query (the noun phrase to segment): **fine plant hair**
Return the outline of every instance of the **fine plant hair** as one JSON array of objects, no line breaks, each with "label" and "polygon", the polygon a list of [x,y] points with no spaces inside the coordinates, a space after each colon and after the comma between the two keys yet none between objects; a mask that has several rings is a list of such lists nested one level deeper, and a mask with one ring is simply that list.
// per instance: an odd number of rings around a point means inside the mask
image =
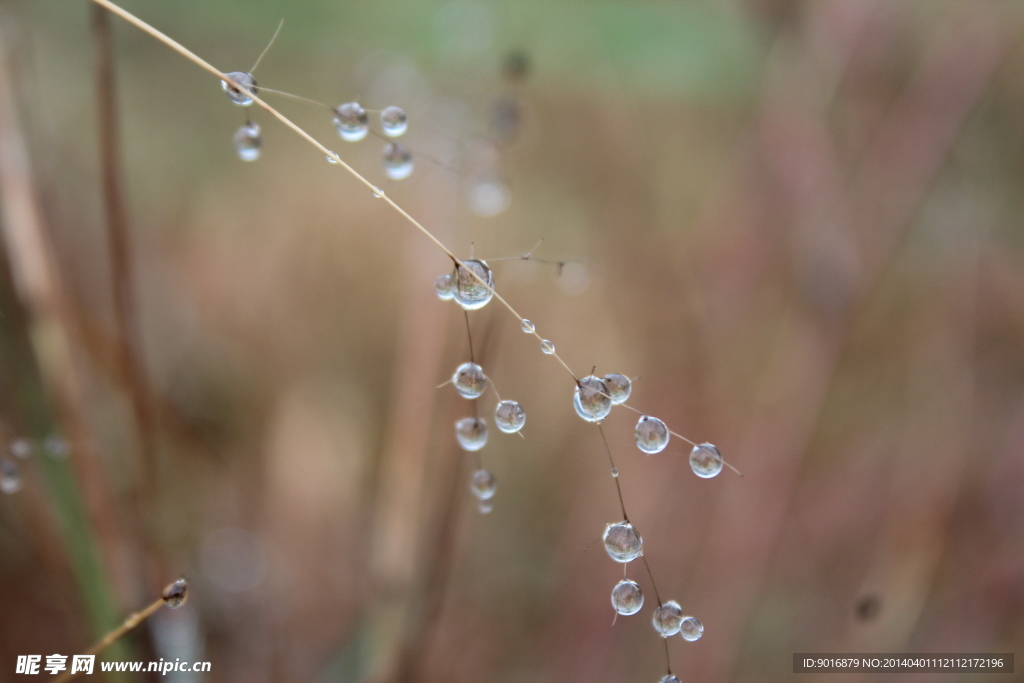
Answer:
[{"label": "fine plant hair", "polygon": [[[338,154],[324,145],[260,97],[256,88],[250,89],[215,67],[173,39],[108,0],[91,0],[99,7],[116,15],[161,42],[211,74],[235,91],[242,92],[262,109],[313,147],[335,165],[343,169],[396,212],[447,256],[454,264],[456,277],[465,272],[493,298],[513,316],[525,332],[536,339],[546,354],[552,356],[572,378],[579,392],[587,378],[581,378],[557,352],[553,344],[544,338],[524,316],[486,280],[435,236],[432,232],[391,198],[387,193],[350,165]],[[595,423],[606,452],[623,518],[622,524],[632,528],[612,451],[601,422],[603,418],[591,421]],[[665,604],[655,582],[654,574],[641,547],[640,552],[628,560],[622,561],[624,565],[633,559],[641,558],[660,610]],[[608,399],[641,416],[642,421],[648,419],[649,414],[623,401],[613,401],[613,397],[599,389],[588,389],[592,393]],[[661,423],[667,433],[698,449],[708,445],[697,442]],[[465,314],[470,360],[475,363],[468,309]],[[665,644],[667,680],[671,679],[672,673],[666,635],[662,634]],[[268,92],[286,95],[321,106],[326,106],[316,101],[259,86]],[[279,24],[273,38],[257,59],[253,69],[259,64],[281,29]],[[139,615],[134,615],[128,619],[133,623],[113,636],[115,640],[142,619],[132,620]],[[524,255],[511,258],[527,260],[532,258],[535,247]],[[146,616],[159,608],[161,600],[148,607]],[[740,475],[739,471],[719,457],[719,464],[727,466]],[[559,271],[566,262],[536,260],[558,265]],[[491,381],[486,379],[500,401],[501,397]],[[474,403],[475,415],[480,411]],[[667,635],[677,634],[678,628]]]}]

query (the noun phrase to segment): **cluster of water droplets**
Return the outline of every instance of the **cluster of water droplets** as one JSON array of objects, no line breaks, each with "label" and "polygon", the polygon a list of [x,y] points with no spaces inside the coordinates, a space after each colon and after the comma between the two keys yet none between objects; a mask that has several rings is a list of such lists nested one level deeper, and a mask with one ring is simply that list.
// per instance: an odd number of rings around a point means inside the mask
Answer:
[{"label": "cluster of water droplets", "polygon": [[[703,626],[696,618],[685,615],[678,602],[671,600],[658,605],[652,616],[652,623],[656,633],[667,638],[680,632],[685,640],[693,641],[699,639],[703,633]],[[607,553],[615,562],[628,563],[643,556],[643,541],[641,535],[627,519],[620,522],[606,525],[602,540]],[[627,616],[637,614],[644,605],[643,591],[635,581],[625,578],[613,587],[611,594],[611,603],[617,614]]]},{"label": "cluster of water droplets", "polygon": [[[480,365],[470,360],[459,365],[450,380],[459,395],[467,399],[476,400],[484,394],[490,381]],[[481,451],[488,442],[488,425],[484,419],[475,416],[462,418],[455,423],[456,441],[463,450],[472,452]],[[526,413],[520,404],[513,400],[499,400],[495,409],[494,416],[495,423],[500,431],[510,434],[519,432],[524,426],[526,419]],[[473,473],[470,483],[471,490],[479,502],[480,513],[489,513],[492,509],[491,499],[494,495],[496,488],[496,478],[487,470],[481,467]],[[437,286],[441,289],[441,277]]]},{"label": "cluster of water droplets", "polygon": [[70,446],[63,438],[56,434],[49,434],[38,444],[31,439],[20,437],[12,439],[7,445],[7,454],[0,456],[0,493],[10,495],[17,493],[24,487],[24,477],[20,461],[26,461],[36,453],[41,452],[51,460],[60,461],[66,459],[70,452]]},{"label": "cluster of water droplets", "polygon": [[[333,124],[340,138],[348,142],[357,142],[367,137],[370,131],[370,118],[368,112],[360,103],[353,101],[341,104],[333,108]],[[413,155],[407,146],[389,140],[384,146],[382,152],[382,162],[385,174],[393,181],[408,178],[414,170]],[[236,130],[233,137],[234,148],[239,158],[244,161],[254,161],[260,158],[262,141],[260,126],[248,119],[245,124]],[[239,87],[222,80],[222,88],[230,100],[237,105],[247,107],[253,104],[252,95],[259,94],[259,88],[251,73],[238,71],[225,74]],[[389,138],[397,138],[408,131],[408,116],[402,108],[392,105],[380,111],[380,125],[383,135]],[[336,159],[330,155],[326,157],[329,163],[337,163]]]},{"label": "cluster of water droplets", "polygon": [[[340,105],[334,109],[335,117],[333,122],[340,137],[347,142],[356,142],[365,138],[369,132],[369,114],[358,102],[349,102]],[[400,180],[409,177],[414,169],[413,155],[409,147],[390,140],[382,148],[382,162],[385,173],[391,180]],[[395,138],[405,134],[408,129],[408,118],[403,108],[391,105],[380,112],[380,122],[381,130],[386,137]]]},{"label": "cluster of water droplets", "polygon": [[8,459],[0,459],[0,492],[10,495],[18,492],[23,487],[23,479],[19,467],[15,461]]}]

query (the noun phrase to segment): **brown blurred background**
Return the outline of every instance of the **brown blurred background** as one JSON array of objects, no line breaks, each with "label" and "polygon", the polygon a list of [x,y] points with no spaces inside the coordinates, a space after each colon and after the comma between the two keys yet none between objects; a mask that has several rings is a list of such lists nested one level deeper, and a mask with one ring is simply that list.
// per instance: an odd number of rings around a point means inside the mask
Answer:
[{"label": "brown blurred background", "polygon": [[[334,104],[357,98],[370,110],[396,103],[408,112],[416,172],[400,183],[383,176],[378,138],[341,142],[326,111],[267,93],[265,97],[385,190],[462,257],[516,257],[543,240],[534,261],[494,261],[497,287],[577,371],[638,375],[630,403],[697,441],[711,440],[746,475],[697,479],[677,438],[664,453],[646,457],[633,446],[634,413],[616,408],[606,423],[630,517],[640,530],[659,591],[705,623],[700,642],[669,641],[673,670],[683,681],[831,680],[791,673],[792,652],[1010,652],[1024,644],[1024,9],[1012,0],[728,0],[697,2],[391,2],[131,1],[124,5],[225,71],[249,69],[283,15],[285,27],[255,74],[259,84]],[[84,1],[4,0],[0,5],[4,252],[0,300],[0,429],[5,442],[30,439],[31,457],[3,456],[19,468],[21,490],[0,497],[0,680],[12,680],[16,654],[77,653],[182,573],[192,582],[187,606],[158,614],[110,654],[111,658],[210,660],[213,673],[174,681],[652,681],[665,674],[663,646],[649,624],[654,595],[640,566],[629,565],[649,601],[642,614],[613,621],[608,594],[622,572],[593,541],[621,515],[599,434],[571,410],[572,378],[495,302],[470,315],[477,357],[503,395],[526,409],[525,440],[492,431],[481,459],[500,481],[492,514],[479,515],[467,485],[476,458],[457,449],[451,425],[473,407],[442,384],[468,355],[462,311],[434,296],[433,281],[451,262],[368,190],[259,109],[233,107],[214,78],[120,20],[102,21]],[[246,111],[263,127],[263,157],[251,165],[237,160],[230,142]],[[1011,680],[1007,677],[925,674],[900,681]]]}]

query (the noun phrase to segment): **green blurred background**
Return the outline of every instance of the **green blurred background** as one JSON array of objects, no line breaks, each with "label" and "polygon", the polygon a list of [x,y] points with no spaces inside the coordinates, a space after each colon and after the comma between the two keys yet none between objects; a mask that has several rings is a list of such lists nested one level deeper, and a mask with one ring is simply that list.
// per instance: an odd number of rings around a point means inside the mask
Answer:
[{"label": "green blurred background", "polygon": [[[334,105],[357,98],[368,108],[405,107],[416,170],[407,181],[386,180],[377,137],[341,142],[325,110],[266,92],[264,98],[350,162],[462,257],[538,256],[493,263],[497,289],[550,340],[577,374],[619,372],[637,378],[630,403],[697,441],[712,441],[745,476],[694,477],[681,439],[652,457],[632,445],[636,413],[617,408],[605,423],[630,517],[641,531],[658,590],[705,623],[701,641],[668,640],[673,671],[684,681],[789,681],[793,652],[1012,652],[1024,639],[1024,5],[1010,0],[732,0],[672,2],[319,2],[133,1],[123,5],[224,71],[249,69],[283,16],[286,24],[255,74],[259,84]],[[622,572],[593,542],[621,515],[600,435],[571,410],[572,378],[495,302],[469,316],[477,357],[504,397],[519,400],[528,414],[524,440],[493,431],[481,460],[499,479],[493,513],[480,515],[467,485],[477,458],[458,450],[451,425],[475,408],[442,384],[469,355],[462,312],[432,291],[451,261],[363,186],[257,107],[233,107],[213,77],[121,20],[112,21],[128,269],[119,273],[101,184],[96,39],[91,6],[80,0],[2,0],[0,25],[9,110],[3,153],[21,143],[29,155],[0,194],[5,240],[0,297],[0,437],[34,444],[31,457],[3,456],[18,468],[22,489],[0,497],[0,680],[12,679],[17,654],[77,653],[183,573],[192,587],[186,607],[160,612],[109,655],[113,658],[210,660],[206,677],[172,674],[177,681],[656,681],[665,673],[665,649],[649,623],[655,595],[639,565],[626,568],[648,594],[643,613],[614,622],[608,595]],[[52,266],[49,297],[34,297],[19,273],[32,272],[14,205],[26,192],[39,206],[42,258]],[[230,141],[248,113],[264,129],[261,159],[239,162]],[[496,215],[479,205],[482,182],[507,190],[510,204]],[[132,316],[119,318],[113,294],[127,285]],[[969,675],[906,674],[900,680],[973,680]]]}]

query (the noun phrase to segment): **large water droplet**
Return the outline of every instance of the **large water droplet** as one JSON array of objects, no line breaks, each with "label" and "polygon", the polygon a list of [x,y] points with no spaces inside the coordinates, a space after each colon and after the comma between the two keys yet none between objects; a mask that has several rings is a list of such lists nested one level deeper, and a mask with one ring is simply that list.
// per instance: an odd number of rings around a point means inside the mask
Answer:
[{"label": "large water droplet", "polygon": [[611,373],[602,378],[606,385],[609,391],[609,396],[613,404],[619,404],[623,403],[629,398],[631,391],[631,380],[626,376],[616,373]]},{"label": "large water droplet", "polygon": [[627,521],[607,525],[602,539],[607,552],[612,559],[621,563],[627,563],[633,561],[642,554],[642,538],[635,528]]},{"label": "large water droplet", "polygon": [[221,81],[222,88],[232,102],[237,105],[242,106],[250,106],[253,102],[250,94],[258,94],[259,90],[255,80],[252,75],[246,72],[232,72],[225,74],[243,89],[239,89],[229,84],[225,81]]},{"label": "large water droplet", "polygon": [[553,355],[555,352],[555,346],[553,342],[549,340],[543,339],[540,345],[542,352],[548,355]]},{"label": "large water droplet", "polygon": [[478,469],[473,474],[471,480],[471,490],[474,496],[481,500],[488,500],[493,497],[496,491],[496,479],[492,473],[485,469]]},{"label": "large water droplet", "polygon": [[403,135],[407,130],[408,126],[407,115],[400,107],[394,106],[388,106],[381,112],[380,117],[382,129],[385,134],[390,137],[397,137]]},{"label": "large water droplet", "polygon": [[610,412],[612,405],[608,389],[604,382],[592,375],[579,380],[574,395],[574,406],[578,415],[585,420],[592,422],[602,421]]},{"label": "large water droplet", "polygon": [[[487,304],[493,296],[494,279],[492,271],[484,261],[477,259],[463,260],[465,267],[456,264],[452,277],[454,285],[454,298],[465,310],[473,310],[481,308]],[[474,273],[489,286],[484,286],[472,273]]]},{"label": "large water droplet", "polygon": [[635,429],[635,442],[641,451],[648,454],[656,454],[665,449],[668,444],[670,436],[669,430],[663,421],[657,418],[644,415],[639,420]]},{"label": "large water droplet", "polygon": [[611,602],[613,607],[618,614],[627,616],[635,614],[640,611],[644,603],[644,597],[642,591],[636,582],[628,579],[622,579],[613,589],[611,595]]},{"label": "large water droplet", "polygon": [[526,417],[525,412],[518,402],[511,400],[504,400],[498,403],[495,412],[495,420],[496,424],[501,431],[510,434],[520,431],[524,425]]},{"label": "large water droplet", "polygon": [[688,641],[695,641],[700,639],[703,634],[704,628],[700,621],[691,616],[686,616],[681,620],[680,631],[682,638]]},{"label": "large water droplet", "polygon": [[707,443],[702,443],[693,448],[690,455],[690,466],[694,473],[703,478],[711,478],[716,476],[722,471],[724,463],[723,459],[718,449],[713,444]]},{"label": "large water droplet", "polygon": [[487,379],[481,367],[475,363],[471,362],[467,362],[459,365],[452,377],[452,381],[459,394],[466,398],[473,399],[477,398],[482,395],[486,388],[487,384]]},{"label": "large water droplet", "polygon": [[390,142],[385,144],[382,154],[384,170],[387,176],[394,180],[399,180],[404,179],[410,176],[414,169],[414,165],[412,155],[409,149],[397,142]]},{"label": "large water droplet", "polygon": [[477,451],[483,448],[487,442],[488,434],[487,426],[484,420],[476,418],[468,417],[457,421],[455,426],[456,430],[456,437],[458,442],[463,449],[469,451]]},{"label": "large water droplet", "polygon": [[453,298],[454,294],[451,276],[448,274],[442,274],[435,279],[435,290],[438,297],[443,300],[449,300]]},{"label": "large water droplet", "polygon": [[521,319],[521,328],[524,333],[531,334],[535,333],[535,326],[533,322],[527,319]]},{"label": "large water droplet", "polygon": [[342,139],[351,142],[362,140],[368,133],[368,116],[362,106],[355,102],[349,102],[338,106],[335,110],[334,124],[339,135]]},{"label": "large water droplet", "polygon": [[683,616],[681,608],[675,600],[664,603],[655,610],[652,620],[653,625],[656,631],[665,638],[672,636],[679,632]]},{"label": "large water droplet", "polygon": [[244,161],[255,161],[260,157],[261,151],[261,133],[260,126],[254,122],[248,122],[235,131],[233,138],[234,147],[239,158]]}]

